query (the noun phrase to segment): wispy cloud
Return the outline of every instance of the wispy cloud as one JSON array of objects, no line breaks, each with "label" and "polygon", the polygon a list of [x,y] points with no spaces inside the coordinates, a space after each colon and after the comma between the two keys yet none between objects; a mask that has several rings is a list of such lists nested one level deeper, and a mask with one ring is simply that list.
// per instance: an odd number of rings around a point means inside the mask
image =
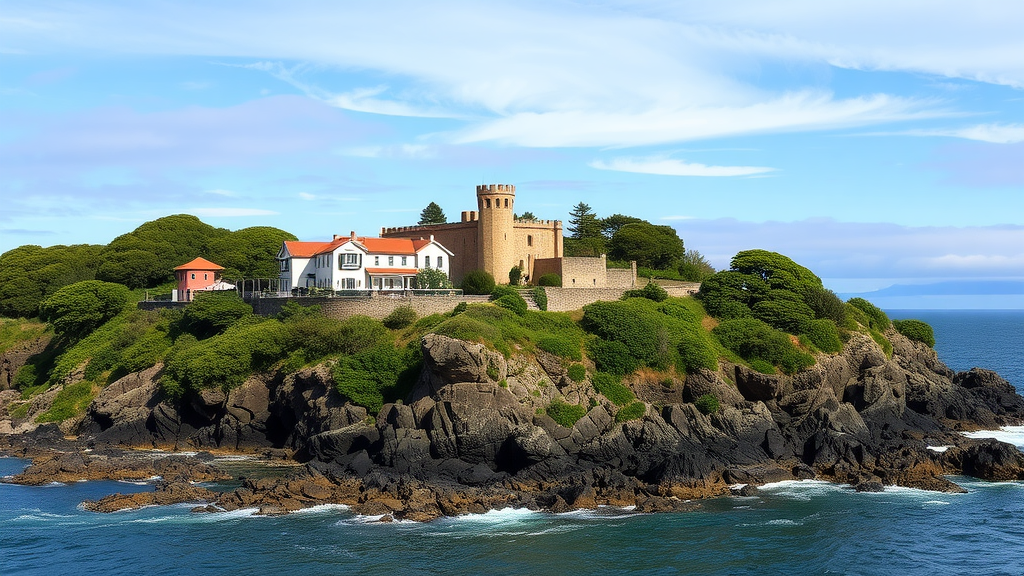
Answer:
[{"label": "wispy cloud", "polygon": [[937,136],[958,138],[1000,144],[1008,144],[1024,142],[1024,124],[982,124],[956,129],[917,130],[902,132],[902,134],[914,136]]},{"label": "wispy cloud", "polygon": [[735,176],[747,176],[775,171],[776,169],[768,167],[742,166],[712,166],[663,157],[652,157],[648,158],[617,158],[610,161],[593,161],[589,165],[595,169],[672,176],[726,177]]},{"label": "wispy cloud", "polygon": [[318,197],[317,196],[313,194],[305,192],[299,192],[298,195],[301,199],[309,201],[310,200],[314,200]]},{"label": "wispy cloud", "polygon": [[364,158],[392,158],[425,159],[435,158],[438,154],[436,146],[420,144],[399,144],[395,145],[372,145],[341,148],[335,151],[338,155]]},{"label": "wispy cloud", "polygon": [[211,207],[207,208],[196,208],[188,209],[187,212],[200,217],[234,217],[263,216],[276,215],[278,212],[263,209],[247,208],[223,207]]},{"label": "wispy cloud", "polygon": [[219,196],[230,197],[234,197],[238,196],[238,193],[230,190],[222,189],[211,189],[205,191],[205,193]]}]

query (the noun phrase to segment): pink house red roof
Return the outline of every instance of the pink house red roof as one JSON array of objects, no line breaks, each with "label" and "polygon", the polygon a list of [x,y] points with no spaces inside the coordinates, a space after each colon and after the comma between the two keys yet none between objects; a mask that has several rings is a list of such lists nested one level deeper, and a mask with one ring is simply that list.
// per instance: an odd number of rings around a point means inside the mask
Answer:
[{"label": "pink house red roof", "polygon": [[223,267],[201,257],[197,257],[191,261],[175,268],[175,270],[223,270]]}]

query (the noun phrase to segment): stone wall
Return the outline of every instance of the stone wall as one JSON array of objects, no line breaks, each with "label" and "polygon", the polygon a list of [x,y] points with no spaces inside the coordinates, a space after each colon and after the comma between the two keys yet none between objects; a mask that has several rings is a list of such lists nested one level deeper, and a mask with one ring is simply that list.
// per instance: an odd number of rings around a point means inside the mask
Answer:
[{"label": "stone wall", "polygon": [[701,284],[698,282],[692,282],[683,284],[670,286],[662,286],[671,297],[680,297],[691,296],[695,294],[699,291]]},{"label": "stone wall", "polygon": [[291,298],[286,297],[276,298],[259,298],[250,302],[256,313],[265,316],[273,315],[279,312],[282,306],[291,300],[305,306],[319,305],[325,316],[341,320],[357,315],[363,315],[382,320],[397,308],[403,306],[411,306],[420,318],[435,313],[441,314],[451,312],[453,308],[461,302],[487,302],[488,296],[433,296],[375,295],[369,298],[339,298],[317,297]]},{"label": "stone wall", "polygon": [[381,228],[381,238],[408,238],[412,239],[427,238],[433,235],[435,240],[453,253],[449,263],[450,279],[456,284],[460,283],[465,274],[479,268],[478,257],[478,220],[468,220],[463,222],[422,226],[415,226],[392,228]]},{"label": "stone wall", "polygon": [[586,289],[545,287],[548,300],[548,311],[566,312],[580,309],[584,306],[599,301],[611,301],[620,299],[626,290],[619,288],[590,288]]},{"label": "stone wall", "polygon": [[607,281],[606,282],[607,287],[614,288],[632,289],[637,287],[636,261],[631,261],[631,268],[610,268],[606,270]]},{"label": "stone wall", "polygon": [[562,288],[587,288],[594,289],[608,287],[608,277],[606,263],[606,258],[603,254],[601,257],[564,257],[562,264]]}]

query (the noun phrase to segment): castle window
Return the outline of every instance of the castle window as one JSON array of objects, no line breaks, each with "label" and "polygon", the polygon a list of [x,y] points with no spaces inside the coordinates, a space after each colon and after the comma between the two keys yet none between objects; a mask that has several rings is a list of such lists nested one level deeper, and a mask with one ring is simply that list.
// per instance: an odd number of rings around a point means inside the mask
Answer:
[{"label": "castle window", "polygon": [[506,209],[509,208],[509,202],[507,198],[504,201],[504,206]]},{"label": "castle window", "polygon": [[491,208],[491,201],[488,197],[488,199],[485,199],[486,204],[486,208]]},{"label": "castle window", "polygon": [[527,242],[528,246],[533,246],[533,242],[532,235],[528,235],[527,238]]}]

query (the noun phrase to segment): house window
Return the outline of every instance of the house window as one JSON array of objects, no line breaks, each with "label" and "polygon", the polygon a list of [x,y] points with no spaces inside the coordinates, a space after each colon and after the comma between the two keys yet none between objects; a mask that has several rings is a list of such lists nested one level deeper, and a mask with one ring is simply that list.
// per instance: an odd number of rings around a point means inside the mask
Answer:
[{"label": "house window", "polygon": [[196,279],[196,277],[195,273],[192,273],[191,275],[191,279],[194,280]]},{"label": "house window", "polygon": [[401,259],[401,265],[403,266],[407,265],[407,258],[406,256],[402,256]]},{"label": "house window", "polygon": [[443,258],[442,256],[438,256],[437,259],[437,268],[439,269],[443,268]]},{"label": "house window", "polygon": [[374,264],[375,266],[379,266],[380,264],[380,258],[379,256],[375,256],[374,259]]},{"label": "house window", "polygon": [[285,259],[282,259],[280,263],[280,271],[285,272],[289,271],[289,261]]},{"label": "house window", "polygon": [[340,254],[339,263],[339,269],[358,269],[360,266],[360,255],[355,253],[344,253]]},{"label": "house window", "polygon": [[533,246],[533,244],[532,235],[528,235],[527,238],[527,242],[528,246]]},{"label": "house window", "polygon": [[425,260],[425,268],[430,268],[430,257],[431,256],[427,255],[424,260]]},{"label": "house window", "polygon": [[206,273],[204,273],[204,280],[208,280],[208,274]]},{"label": "house window", "polygon": [[345,288],[348,289],[355,289],[356,285],[356,280],[353,278],[349,278],[345,279]]},{"label": "house window", "polygon": [[388,266],[390,267],[394,266],[394,258],[393,256],[389,256],[388,259]]}]

